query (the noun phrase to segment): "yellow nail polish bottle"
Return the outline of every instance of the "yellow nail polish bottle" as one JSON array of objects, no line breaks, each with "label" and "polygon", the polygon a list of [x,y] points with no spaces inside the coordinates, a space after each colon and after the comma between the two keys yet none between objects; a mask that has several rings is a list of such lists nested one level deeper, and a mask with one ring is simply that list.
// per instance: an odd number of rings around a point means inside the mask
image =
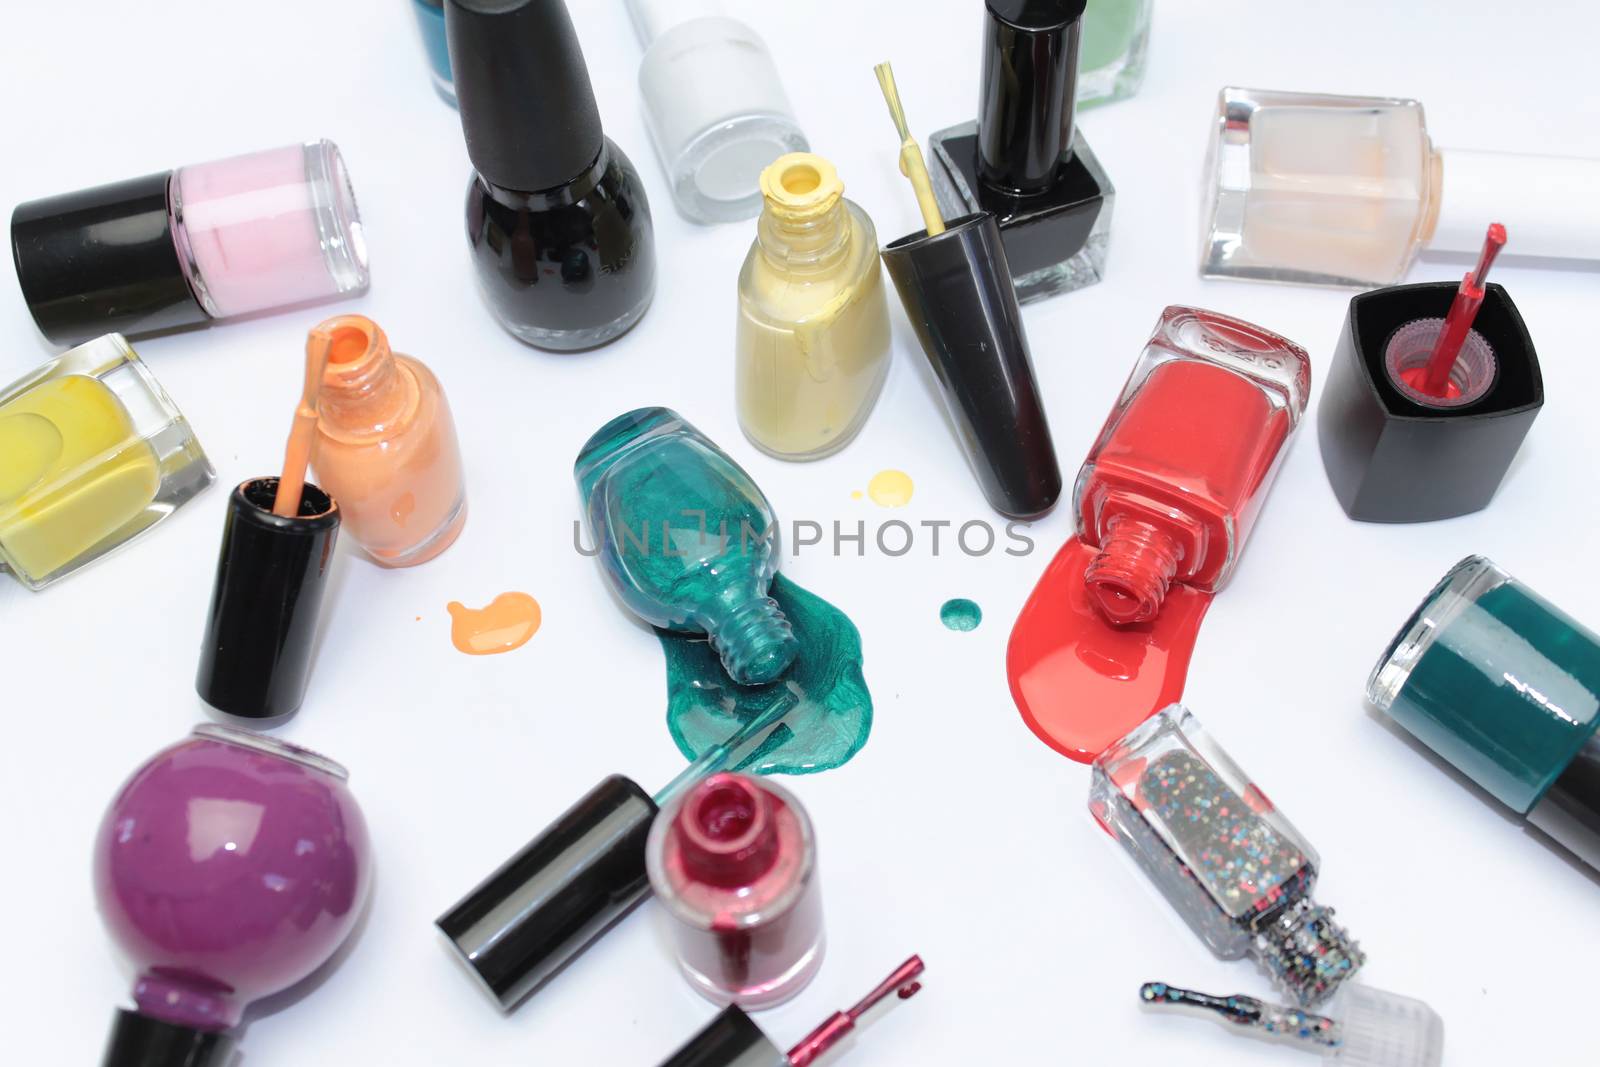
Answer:
[{"label": "yellow nail polish bottle", "polygon": [[0,562],[30,588],[38,589],[109,552],[161,520],[212,482],[215,474],[184,418],[121,335],[108,334],[72,349],[0,392]]},{"label": "yellow nail polish bottle", "polygon": [[874,226],[862,208],[842,196],[844,187],[831,162],[806,152],[780,156],[761,176],[764,205],[753,244],[739,277],[739,320],[736,347],[736,389],[739,420],[748,438],[766,453],[790,460],[817,459],[845,446],[859,431],[883,387],[889,366],[890,334]]}]

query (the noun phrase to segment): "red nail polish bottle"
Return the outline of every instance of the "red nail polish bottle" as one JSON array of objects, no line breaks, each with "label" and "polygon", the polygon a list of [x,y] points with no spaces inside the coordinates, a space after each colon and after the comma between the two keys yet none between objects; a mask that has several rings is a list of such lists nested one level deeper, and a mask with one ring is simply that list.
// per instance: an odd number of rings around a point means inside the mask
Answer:
[{"label": "red nail polish bottle", "polygon": [[1093,599],[1109,622],[1121,625],[1150,621],[1158,614],[1171,582],[1185,582],[1203,591],[1215,591],[1230,578],[1292,433],[1301,421],[1310,385],[1310,360],[1303,347],[1253,324],[1205,310],[1170,305],[1166,309],[1078,477],[1074,492],[1079,537],[1098,552],[1084,574]]},{"label": "red nail polish bottle", "polygon": [[816,845],[809,818],[797,800],[783,788],[739,774],[721,772],[703,780],[656,817],[646,847],[647,870],[654,892],[673,919],[673,933],[681,968],[693,987],[713,1002],[757,1009],[774,1006],[794,996],[815,976],[824,956],[820,883],[816,877]]}]

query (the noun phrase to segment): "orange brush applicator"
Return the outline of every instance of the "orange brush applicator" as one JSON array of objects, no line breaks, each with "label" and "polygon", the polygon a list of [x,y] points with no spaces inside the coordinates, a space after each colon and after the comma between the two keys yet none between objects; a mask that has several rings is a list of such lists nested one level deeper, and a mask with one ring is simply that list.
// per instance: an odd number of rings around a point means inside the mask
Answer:
[{"label": "orange brush applicator", "polygon": [[306,348],[306,365],[303,391],[295,415],[286,449],[283,469],[279,479],[273,509],[275,515],[290,518],[298,515],[318,422],[318,397],[333,341],[332,335],[318,328],[309,333]]}]

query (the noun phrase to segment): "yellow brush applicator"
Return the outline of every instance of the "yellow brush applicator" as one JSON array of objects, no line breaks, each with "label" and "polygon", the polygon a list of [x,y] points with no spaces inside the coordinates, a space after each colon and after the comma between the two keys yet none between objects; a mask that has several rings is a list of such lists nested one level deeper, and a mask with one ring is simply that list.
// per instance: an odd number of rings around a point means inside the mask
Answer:
[{"label": "yellow brush applicator", "polygon": [[885,62],[877,65],[874,69],[892,118],[901,138],[900,169],[913,185],[929,237],[942,234],[946,228],[932,186],[920,147],[911,134],[903,109],[890,63]]}]

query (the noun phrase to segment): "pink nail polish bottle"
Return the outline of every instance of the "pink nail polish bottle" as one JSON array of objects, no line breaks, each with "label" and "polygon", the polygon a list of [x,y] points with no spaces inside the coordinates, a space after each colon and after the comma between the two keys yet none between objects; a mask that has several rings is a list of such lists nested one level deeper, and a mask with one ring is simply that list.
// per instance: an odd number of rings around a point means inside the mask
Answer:
[{"label": "pink nail polish bottle", "polygon": [[810,820],[797,800],[782,787],[742,775],[722,772],[705,779],[660,812],[652,826],[646,848],[647,870],[655,894],[671,917],[680,966],[694,989],[715,1003],[759,1010],[785,1002],[803,989],[821,967],[824,945],[820,885],[816,877],[816,846]]},{"label": "pink nail polish bottle", "polygon": [[24,298],[42,333],[57,344],[75,344],[110,331],[137,336],[324,299],[366,288],[369,280],[367,250],[353,191],[338,147],[324,139],[205,163],[24,203],[13,211],[11,229],[14,258]]}]

